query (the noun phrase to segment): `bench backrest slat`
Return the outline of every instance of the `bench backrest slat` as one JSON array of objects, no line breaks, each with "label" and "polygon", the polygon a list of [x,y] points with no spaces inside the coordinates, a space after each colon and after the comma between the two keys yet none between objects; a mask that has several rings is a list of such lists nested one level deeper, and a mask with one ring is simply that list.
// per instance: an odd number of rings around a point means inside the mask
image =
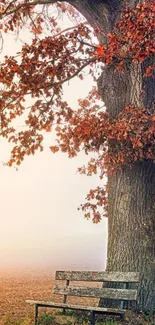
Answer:
[{"label": "bench backrest slat", "polygon": [[76,287],[70,287],[60,286],[56,285],[54,288],[54,293],[60,295],[75,296],[99,298],[111,299],[124,300],[134,301],[137,300],[137,290],[131,289],[130,290],[126,289],[118,289],[108,288],[104,288]]},{"label": "bench backrest slat", "polygon": [[97,282],[117,282],[134,283],[138,283],[139,281],[139,274],[136,272],[106,272],[86,271],[81,271],[83,272],[77,271],[56,271],[56,274],[55,279],[57,280],[61,280],[80,281],[85,281],[92,282],[90,281]]}]

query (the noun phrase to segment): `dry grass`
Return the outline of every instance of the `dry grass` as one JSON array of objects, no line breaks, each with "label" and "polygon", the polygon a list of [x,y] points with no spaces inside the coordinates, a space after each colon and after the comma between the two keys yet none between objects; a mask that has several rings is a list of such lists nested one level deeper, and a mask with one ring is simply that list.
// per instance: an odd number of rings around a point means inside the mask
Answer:
[{"label": "dry grass", "polygon": [[[26,299],[32,299],[58,302],[62,301],[62,297],[54,295],[52,295],[52,288],[55,284],[54,277],[54,272],[50,272],[32,272],[20,274],[5,274],[7,273],[0,274],[0,319],[5,316],[9,314],[12,319],[16,319],[21,320],[27,317],[33,317],[34,311],[34,307],[27,304],[25,302]],[[99,301],[96,299],[76,298],[76,302],[78,303],[95,305]],[[69,298],[68,302],[75,303],[74,298]],[[43,312],[46,310],[42,308],[41,311]],[[52,309],[50,309],[51,314]]]},{"label": "dry grass", "polygon": [[33,313],[33,307],[31,307],[25,303],[25,299],[34,299],[51,300],[51,290],[53,282],[53,274],[42,274],[44,275],[38,274],[12,274],[14,275],[8,274],[2,274],[0,277],[0,318],[8,313],[14,317],[12,318],[18,318],[22,319],[26,316],[31,316]]}]

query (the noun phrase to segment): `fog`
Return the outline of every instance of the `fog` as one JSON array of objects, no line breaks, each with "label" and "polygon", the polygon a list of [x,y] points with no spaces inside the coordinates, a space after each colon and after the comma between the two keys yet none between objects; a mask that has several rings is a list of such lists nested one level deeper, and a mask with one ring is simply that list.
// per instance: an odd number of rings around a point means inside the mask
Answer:
[{"label": "fog", "polygon": [[[98,184],[98,180],[94,177],[88,178],[84,176],[76,174],[77,167],[86,160],[82,154],[77,158],[73,160],[68,159],[64,154],[58,154],[54,155],[47,149],[42,153],[38,153],[33,157],[28,157],[19,168],[18,171],[14,168],[9,168],[1,165],[1,182],[0,186],[1,208],[0,249],[0,253],[1,267],[22,267],[27,268],[31,266],[42,267],[46,266],[66,268],[71,266],[79,269],[84,268],[90,268],[101,269],[105,266],[107,233],[106,224],[106,220],[103,220],[100,224],[96,225],[91,222],[84,219],[82,213],[76,209],[84,199],[88,190]],[[6,143],[1,142],[1,157],[6,158],[9,156],[9,149]]]},{"label": "fog", "polygon": [[[107,220],[103,219],[100,224],[95,225],[90,221],[85,220],[81,212],[76,209],[84,200],[89,189],[94,188],[101,182],[97,176],[89,178],[76,173],[78,167],[86,163],[88,158],[81,152],[77,158],[69,159],[66,154],[58,153],[54,155],[49,151],[49,145],[53,144],[54,135],[52,133],[45,136],[45,150],[41,153],[36,153],[35,156],[27,157],[18,169],[6,167],[4,164],[8,159],[10,154],[11,145],[4,140],[0,138],[0,166],[1,178],[0,187],[1,209],[0,240],[0,264],[1,269],[7,269],[52,268],[54,269],[59,268],[65,269],[69,268],[78,269],[104,269],[106,257],[107,229]],[[92,83],[90,76],[86,74],[85,80],[81,82],[77,78],[70,83],[65,85],[64,90],[64,96],[72,107],[77,107],[77,100],[86,96],[91,89]],[[12,35],[5,37],[2,58],[4,54],[12,54],[19,50],[21,45]]]}]

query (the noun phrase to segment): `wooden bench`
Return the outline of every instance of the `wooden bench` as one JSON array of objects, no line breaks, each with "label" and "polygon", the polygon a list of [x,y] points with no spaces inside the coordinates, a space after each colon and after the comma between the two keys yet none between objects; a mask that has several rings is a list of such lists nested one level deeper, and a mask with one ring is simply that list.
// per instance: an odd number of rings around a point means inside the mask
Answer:
[{"label": "wooden bench", "polygon": [[[59,295],[63,295],[63,302],[61,303],[40,301],[34,300],[27,300],[25,302],[35,306],[35,325],[37,324],[38,318],[38,311],[39,307],[46,307],[68,309],[73,310],[90,311],[90,324],[95,325],[95,314],[105,314],[118,315],[122,318],[124,318],[125,312],[124,306],[124,302],[134,301],[136,304],[138,300],[138,293],[137,289],[129,289],[129,283],[139,283],[139,273],[133,272],[111,272],[81,271],[56,271],[55,280],[65,280],[66,284],[62,286],[56,284],[54,287],[53,293]],[[110,308],[89,306],[68,304],[67,301],[67,296],[73,296],[93,298],[100,298],[120,301],[120,308]],[[114,283],[122,283],[123,288],[107,288],[102,286],[101,288],[96,287],[74,286],[70,286],[70,281],[85,281],[89,282]]]}]

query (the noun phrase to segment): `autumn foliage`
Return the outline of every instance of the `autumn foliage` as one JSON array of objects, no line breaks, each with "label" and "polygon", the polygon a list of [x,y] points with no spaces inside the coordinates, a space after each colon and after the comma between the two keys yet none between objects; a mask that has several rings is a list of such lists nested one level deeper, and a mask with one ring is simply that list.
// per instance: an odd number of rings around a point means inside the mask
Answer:
[{"label": "autumn foliage", "polygon": [[[155,113],[153,107],[148,109],[142,105],[136,106],[131,103],[119,114],[113,118],[98,104],[99,96],[94,87],[86,99],[79,100],[79,109],[72,109],[63,99],[63,84],[76,76],[83,80],[83,70],[87,67],[91,76],[96,79],[96,69],[104,69],[104,64],[113,65],[124,74],[133,65],[146,63],[143,73],[144,78],[152,78],[153,72],[153,61],[155,49],[154,39],[155,21],[155,6],[153,0],[140,2],[135,8],[125,8],[119,21],[116,25],[114,31],[108,34],[106,43],[100,44],[92,40],[92,30],[86,23],[81,23],[62,32],[53,16],[49,18],[46,6],[40,11],[36,6],[24,1],[8,1],[2,0],[0,6],[0,27],[2,34],[15,30],[20,30],[24,25],[28,27],[33,36],[31,44],[24,44],[20,53],[13,57],[6,56],[0,67],[1,96],[0,100],[1,122],[1,136],[14,144],[8,165],[20,164],[26,155],[34,154],[36,150],[43,150],[43,130],[50,132],[55,129],[57,143],[50,146],[50,150],[54,153],[60,150],[67,153],[69,157],[74,157],[82,150],[87,154],[94,153],[87,166],[79,167],[79,172],[90,176],[99,173],[101,178],[107,173],[114,173],[125,165],[131,166],[138,160],[150,159],[155,160]],[[95,190],[91,190],[87,197],[87,202],[80,207],[85,213],[86,219],[92,216],[93,222],[100,222],[104,206],[104,216],[107,209],[107,195],[106,188],[97,187]],[[17,131],[14,122],[18,116],[25,116],[25,128]],[[71,16],[76,15],[71,6],[58,3],[58,10],[62,12],[68,11]],[[31,96],[33,104],[26,110],[26,96]],[[115,150],[110,150],[109,143],[115,143]],[[47,27],[49,35],[45,37],[43,30]],[[94,32],[96,38],[100,32],[97,28]]]}]

